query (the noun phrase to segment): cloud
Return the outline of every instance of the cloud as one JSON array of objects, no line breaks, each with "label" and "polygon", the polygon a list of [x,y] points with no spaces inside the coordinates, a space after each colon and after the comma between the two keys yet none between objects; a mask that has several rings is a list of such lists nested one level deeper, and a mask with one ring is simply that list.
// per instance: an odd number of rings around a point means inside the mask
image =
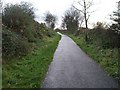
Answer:
[{"label": "cloud", "polygon": [[[22,1],[24,1],[32,3],[35,8],[36,8],[35,12],[36,16],[36,20],[40,22],[43,21],[41,17],[43,17],[43,16],[46,11],[50,11],[53,14],[57,15],[59,19],[58,24],[59,27],[61,23],[61,16],[63,16],[65,11],[70,8],[74,0],[2,0],[2,1],[4,4],[9,3],[14,3],[12,4],[19,3]],[[93,14],[92,12],[89,22],[92,23],[99,21],[101,21],[110,22],[109,18],[109,14],[113,14],[111,13],[117,9],[116,6],[117,5],[116,2],[120,1],[118,0],[93,0],[93,7],[92,5],[91,10],[95,11]]]}]

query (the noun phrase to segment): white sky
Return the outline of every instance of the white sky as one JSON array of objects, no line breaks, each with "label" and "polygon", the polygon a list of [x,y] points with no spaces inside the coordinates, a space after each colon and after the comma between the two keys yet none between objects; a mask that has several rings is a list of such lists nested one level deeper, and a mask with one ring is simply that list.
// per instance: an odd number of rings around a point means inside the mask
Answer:
[{"label": "white sky", "polygon": [[[59,27],[61,23],[61,16],[63,16],[65,11],[69,9],[74,1],[79,1],[77,0],[2,0],[4,6],[7,3],[13,3],[11,4],[20,3],[22,1],[24,1],[32,3],[36,10],[35,12],[36,16],[36,20],[39,22],[43,21],[41,17],[43,17],[45,12],[48,11],[50,11],[50,13],[55,14],[58,18],[57,28],[58,27]],[[117,4],[116,2],[120,1],[118,0],[93,0],[93,6],[91,8],[92,11],[94,11],[94,13],[92,13],[90,18],[89,21],[89,25],[91,26],[92,24],[97,22],[98,21],[104,22],[111,23],[111,20],[109,18],[111,17],[108,15],[112,14],[113,11],[117,10]],[[85,0],[87,1],[89,0]]]}]

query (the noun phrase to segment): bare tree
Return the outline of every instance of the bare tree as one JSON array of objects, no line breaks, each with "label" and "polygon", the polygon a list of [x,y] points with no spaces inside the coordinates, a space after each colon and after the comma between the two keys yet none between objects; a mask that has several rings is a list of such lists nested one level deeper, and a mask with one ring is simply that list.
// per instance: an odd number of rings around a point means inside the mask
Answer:
[{"label": "bare tree", "polygon": [[86,0],[82,0],[82,2],[78,1],[77,3],[83,8],[81,9],[77,8],[74,4],[74,2],[72,6],[77,10],[83,14],[84,16],[85,24],[87,30],[88,27],[88,20],[90,16],[91,11],[90,13],[89,8],[93,5],[92,1],[90,2],[91,1],[87,2]]},{"label": "bare tree", "polygon": [[[88,22],[90,15],[90,13],[93,13],[89,11],[90,7],[93,5],[92,1],[89,1],[89,2],[85,0],[81,0],[76,3],[83,8],[80,9],[78,8],[74,5],[74,2],[72,6],[77,10],[83,14],[85,23],[86,29],[88,29]],[[88,41],[88,36],[86,31],[85,37],[85,41]],[[83,2],[80,2],[81,1]]]}]

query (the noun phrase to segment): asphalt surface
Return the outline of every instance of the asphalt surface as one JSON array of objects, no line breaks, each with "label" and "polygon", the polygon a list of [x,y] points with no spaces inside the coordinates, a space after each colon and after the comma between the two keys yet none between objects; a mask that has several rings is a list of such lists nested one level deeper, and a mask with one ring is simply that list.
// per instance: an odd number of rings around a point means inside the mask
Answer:
[{"label": "asphalt surface", "polygon": [[42,87],[45,88],[117,88],[118,86],[117,82],[111,78],[111,77],[107,75],[105,71],[93,60],[80,49],[72,39],[65,35],[62,35],[62,37],[60,41],[58,46],[54,55],[53,61],[51,63],[49,67],[49,69],[46,75],[46,77],[43,83]]}]

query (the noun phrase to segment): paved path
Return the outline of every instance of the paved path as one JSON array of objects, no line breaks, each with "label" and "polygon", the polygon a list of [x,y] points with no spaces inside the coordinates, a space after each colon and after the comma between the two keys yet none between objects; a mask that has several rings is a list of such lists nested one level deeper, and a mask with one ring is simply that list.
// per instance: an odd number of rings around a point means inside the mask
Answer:
[{"label": "paved path", "polygon": [[116,82],[103,71],[99,65],[95,63],[92,59],[81,50],[72,39],[65,35],[62,35],[62,38],[59,43],[58,47],[55,52],[53,61],[49,67],[49,69],[45,79],[43,83],[43,88],[114,88],[118,86]]}]

